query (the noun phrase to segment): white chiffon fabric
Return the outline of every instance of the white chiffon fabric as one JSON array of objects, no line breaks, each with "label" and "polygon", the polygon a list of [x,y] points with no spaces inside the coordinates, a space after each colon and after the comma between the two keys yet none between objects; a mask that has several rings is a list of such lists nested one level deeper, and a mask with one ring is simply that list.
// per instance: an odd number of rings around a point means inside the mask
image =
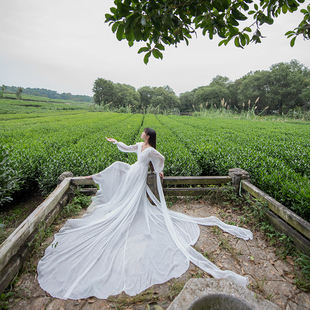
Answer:
[{"label": "white chiffon fabric", "polygon": [[[123,152],[137,152],[138,160],[133,166],[122,162],[116,162],[101,172],[93,176],[94,181],[99,184],[99,191],[84,216],[80,219],[70,219],[56,235],[52,244],[46,249],[45,254],[38,264],[38,279],[40,286],[52,296],[62,299],[79,299],[94,296],[102,299],[124,292],[130,295],[135,295],[155,284],[163,283],[172,278],[181,276],[188,269],[190,261],[216,278],[228,278],[245,287],[249,280],[231,271],[222,271],[192,247],[196,242],[200,234],[199,225],[215,225],[227,232],[245,240],[252,239],[253,235],[249,230],[225,224],[215,217],[199,218],[189,216],[168,210],[165,201],[159,175],[164,166],[164,157],[155,149],[150,147],[141,152],[142,142],[129,146],[117,141],[116,146]],[[156,199],[146,183],[149,164],[151,160],[157,177],[157,183],[160,200]],[[147,197],[147,193],[155,204],[151,204]]]}]

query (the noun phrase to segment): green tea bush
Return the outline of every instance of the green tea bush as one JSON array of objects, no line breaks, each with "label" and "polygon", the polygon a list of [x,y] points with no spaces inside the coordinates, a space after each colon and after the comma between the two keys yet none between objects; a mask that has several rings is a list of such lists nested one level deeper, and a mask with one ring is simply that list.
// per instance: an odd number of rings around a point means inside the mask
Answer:
[{"label": "green tea bush", "polygon": [[307,142],[309,136],[307,126],[299,126],[283,123],[259,122],[252,122],[241,120],[229,120],[186,117],[164,116],[158,116],[158,119],[182,141],[195,157],[201,167],[203,175],[227,175],[229,169],[237,167],[249,171],[251,182],[308,221],[310,220],[310,189],[309,170],[310,160]]},{"label": "green tea bush", "polygon": [[233,119],[181,116],[147,115],[125,113],[99,112],[67,113],[61,111],[58,115],[54,113],[7,115],[0,121],[0,141],[1,177],[0,202],[8,201],[16,191],[28,188],[36,183],[46,194],[56,186],[58,176],[65,171],[70,171],[76,176],[88,175],[96,173],[104,169],[116,160],[124,161],[132,165],[136,160],[136,155],[120,152],[116,146],[106,141],[105,136],[112,137],[127,144],[133,144],[141,140],[140,135],[145,127],[155,128],[157,135],[157,148],[166,158],[164,171],[165,175],[227,175],[229,169],[239,167],[248,171],[254,184],[305,219],[310,220],[310,170],[309,123],[269,121],[261,121],[257,118],[251,121],[243,119]]},{"label": "green tea bush", "polygon": [[12,200],[12,195],[15,191],[19,190],[19,177],[20,173],[17,169],[16,171],[16,166],[9,156],[9,150],[2,146],[0,146],[0,206],[1,206],[6,202]]}]

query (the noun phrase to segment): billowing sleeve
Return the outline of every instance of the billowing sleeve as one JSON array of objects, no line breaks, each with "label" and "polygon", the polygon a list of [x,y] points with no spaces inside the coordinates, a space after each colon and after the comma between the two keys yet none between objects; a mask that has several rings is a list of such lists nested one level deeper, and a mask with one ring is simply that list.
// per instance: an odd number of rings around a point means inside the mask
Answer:
[{"label": "billowing sleeve", "polygon": [[158,173],[162,172],[164,165],[165,157],[161,154],[155,149],[152,148],[151,152],[150,150],[150,159],[153,165],[154,169],[155,172]]},{"label": "billowing sleeve", "polygon": [[119,150],[123,152],[137,152],[138,148],[138,144],[132,145],[127,146],[127,145],[122,142],[117,142],[113,144],[116,144]]}]

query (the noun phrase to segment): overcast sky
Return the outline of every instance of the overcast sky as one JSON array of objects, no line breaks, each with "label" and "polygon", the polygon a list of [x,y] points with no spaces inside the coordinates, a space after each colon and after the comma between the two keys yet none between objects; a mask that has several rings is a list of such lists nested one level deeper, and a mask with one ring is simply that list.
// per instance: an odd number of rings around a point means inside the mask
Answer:
[{"label": "overcast sky", "polygon": [[167,47],[162,61],[151,57],[147,66],[143,62],[143,54],[136,54],[141,45],[136,44],[130,48],[126,41],[118,41],[108,25],[104,23],[104,15],[113,4],[111,0],[0,0],[0,85],[51,89],[60,92],[93,96],[92,89],[94,81],[100,77],[119,83],[129,84],[137,89],[143,86],[160,86],[169,85],[177,95],[203,85],[208,85],[216,75],[226,76],[233,81],[252,71],[269,69],[272,64],[296,59],[310,68],[310,41],[304,41],[301,37],[296,40],[295,47],[291,48],[288,40],[284,35],[286,31],[295,29],[301,19],[301,13],[286,14],[277,19],[272,26],[265,26],[260,29],[267,37],[262,44],[252,44],[243,50],[235,47],[232,42],[226,46],[218,47],[219,39],[211,40],[201,35],[191,40],[188,47],[184,42],[177,47]]}]

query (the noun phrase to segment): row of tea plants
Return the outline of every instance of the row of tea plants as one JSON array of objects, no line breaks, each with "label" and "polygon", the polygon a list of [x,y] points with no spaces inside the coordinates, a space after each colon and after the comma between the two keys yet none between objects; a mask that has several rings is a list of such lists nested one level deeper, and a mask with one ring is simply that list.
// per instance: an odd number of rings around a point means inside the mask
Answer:
[{"label": "row of tea plants", "polygon": [[186,146],[194,156],[202,170],[202,175],[227,175],[229,169],[237,167],[249,172],[252,183],[267,193],[305,219],[310,221],[310,159],[309,136],[309,123],[296,124],[238,120],[231,119],[227,120],[186,117],[164,116],[158,115],[158,120],[175,134]]},{"label": "row of tea plants", "polygon": [[307,220],[310,220],[310,171],[309,124],[304,122],[294,123],[285,122],[251,121],[246,120],[181,116],[170,116],[147,114],[120,114],[107,112],[99,113],[90,112],[72,113],[33,115],[16,115],[14,119],[0,121],[0,186],[0,204],[11,198],[13,194],[36,184],[46,193],[52,190],[56,185],[58,176],[65,171],[71,171],[76,176],[93,174],[102,170],[116,160],[132,163],[136,160],[136,155],[122,153],[112,144],[105,141],[105,136],[110,136],[129,145],[141,140],[140,135],[145,127],[155,128],[157,135],[157,148],[166,158],[164,171],[165,175],[228,175],[228,169],[238,167],[250,172],[251,182]]}]

